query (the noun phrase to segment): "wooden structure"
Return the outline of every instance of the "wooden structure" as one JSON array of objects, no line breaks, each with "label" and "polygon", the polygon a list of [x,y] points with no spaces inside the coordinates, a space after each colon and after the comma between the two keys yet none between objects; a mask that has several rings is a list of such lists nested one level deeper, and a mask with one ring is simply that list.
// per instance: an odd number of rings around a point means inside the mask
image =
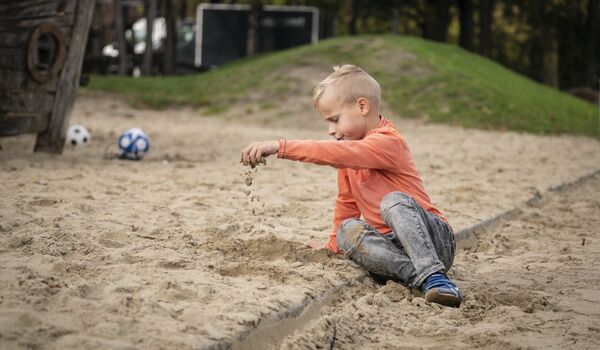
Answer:
[{"label": "wooden structure", "polygon": [[0,136],[9,136],[25,133],[38,133],[34,151],[62,153],[69,117],[79,82],[88,31],[94,7],[95,0],[0,0]]}]

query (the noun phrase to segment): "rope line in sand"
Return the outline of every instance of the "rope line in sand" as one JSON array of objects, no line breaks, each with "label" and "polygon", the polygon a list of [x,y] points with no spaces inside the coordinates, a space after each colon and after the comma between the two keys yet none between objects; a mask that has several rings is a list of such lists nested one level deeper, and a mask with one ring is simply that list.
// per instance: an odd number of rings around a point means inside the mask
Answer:
[{"label": "rope line in sand", "polygon": [[[460,248],[465,248],[471,245],[477,233],[481,234],[482,233],[505,222],[513,219],[520,215],[523,207],[530,207],[536,205],[542,200],[543,195],[537,191],[533,196],[521,204],[515,207],[490,218],[486,219],[466,228],[462,229],[455,234],[456,241]],[[562,192],[571,189],[600,174],[600,169],[582,176],[573,181],[564,183],[559,185],[548,188],[547,193],[554,192]]]}]

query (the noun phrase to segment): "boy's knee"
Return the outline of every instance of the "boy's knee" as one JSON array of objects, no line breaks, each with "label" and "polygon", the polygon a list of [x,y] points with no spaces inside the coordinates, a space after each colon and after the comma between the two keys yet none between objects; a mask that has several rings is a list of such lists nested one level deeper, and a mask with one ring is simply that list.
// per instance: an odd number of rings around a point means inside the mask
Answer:
[{"label": "boy's knee", "polygon": [[336,242],[339,248],[343,250],[347,250],[351,248],[352,242],[356,241],[365,228],[364,224],[360,219],[350,218],[352,219],[347,219],[342,222],[336,234]]},{"label": "boy's knee", "polygon": [[380,209],[382,216],[393,207],[399,204],[402,204],[406,206],[412,206],[414,200],[410,195],[398,191],[394,191],[396,192],[391,192],[384,196],[382,200],[380,205]]}]

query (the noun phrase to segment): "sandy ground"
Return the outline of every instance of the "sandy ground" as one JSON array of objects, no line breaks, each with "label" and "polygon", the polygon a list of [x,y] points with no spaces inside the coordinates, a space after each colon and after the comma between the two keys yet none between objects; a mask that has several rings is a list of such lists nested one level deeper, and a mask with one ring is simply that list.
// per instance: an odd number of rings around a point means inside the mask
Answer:
[{"label": "sandy ground", "polygon": [[467,295],[460,309],[445,308],[426,302],[422,297],[414,296],[403,286],[390,281],[384,286],[367,283],[357,284],[341,293],[333,305],[321,309],[321,317],[304,329],[286,338],[281,349],[304,349],[327,348],[332,343],[335,349],[448,349],[452,348],[533,349],[600,349],[600,271],[597,267],[600,262],[600,242],[599,238],[600,216],[600,174],[576,188],[560,193],[551,193],[536,206],[527,208],[520,217],[480,236],[476,246],[457,255],[452,275]]},{"label": "sandy ground", "polygon": [[[92,131],[92,145],[83,149],[66,149],[63,155],[32,154],[33,138],[28,136],[0,140],[0,198],[0,348],[111,349],[204,348],[226,346],[234,338],[251,331],[262,322],[306,302],[335,286],[362,274],[348,261],[330,257],[325,251],[309,251],[302,246],[309,240],[328,238],[336,189],[334,169],[269,158],[267,166],[249,173],[238,162],[240,149],[251,141],[278,138],[326,138],[325,129],[309,106],[310,100],[288,101],[286,113],[279,109],[260,111],[243,105],[220,117],[202,117],[192,109],[153,111],[132,107],[110,96],[83,96],[77,100],[71,121],[83,124]],[[429,344],[427,335],[450,317],[452,325],[431,341],[433,347],[445,338],[460,344],[503,346],[502,336],[515,331],[514,317],[533,317],[520,333],[523,339],[548,341],[547,332],[564,343],[571,340],[590,345],[589,332],[598,332],[597,313],[586,313],[588,304],[554,298],[554,290],[542,290],[551,270],[569,273],[552,277],[563,291],[575,294],[578,301],[599,299],[590,284],[584,293],[579,285],[598,282],[598,276],[575,268],[598,260],[597,225],[590,229],[591,217],[597,221],[598,182],[581,194],[594,198],[597,207],[588,208],[584,199],[576,209],[555,212],[546,226],[508,226],[505,230],[511,241],[497,240],[468,254],[460,253],[454,274],[471,297],[459,311],[441,310],[429,305],[413,306],[399,286],[358,285],[349,288],[351,303],[381,302],[390,322],[374,326],[390,336],[378,338],[389,347],[403,345],[404,341],[392,316],[414,325],[410,344]],[[515,133],[469,130],[390,116],[410,145],[430,196],[458,230],[516,206],[536,193],[600,169],[600,142],[590,139],[564,136],[542,137]],[[118,134],[130,127],[141,127],[150,135],[152,148],[148,157],[139,163],[112,159]],[[551,313],[556,308],[556,315],[593,328],[565,328],[561,334],[550,316],[537,319],[538,311]],[[367,338],[345,339],[344,322],[340,321],[339,344],[378,347]],[[313,345],[305,332],[286,338],[284,345]],[[559,244],[569,249],[574,260],[560,260],[552,255]],[[577,224],[592,241],[581,250],[579,232]],[[342,320],[351,314],[335,305],[330,306]],[[493,271],[494,277],[479,285],[477,281]],[[509,301],[503,306],[502,294],[525,304]],[[591,216],[580,216],[578,211],[592,210]],[[519,297],[524,284],[532,290]],[[531,276],[522,271],[546,272]],[[597,255],[583,257],[588,250]]]}]

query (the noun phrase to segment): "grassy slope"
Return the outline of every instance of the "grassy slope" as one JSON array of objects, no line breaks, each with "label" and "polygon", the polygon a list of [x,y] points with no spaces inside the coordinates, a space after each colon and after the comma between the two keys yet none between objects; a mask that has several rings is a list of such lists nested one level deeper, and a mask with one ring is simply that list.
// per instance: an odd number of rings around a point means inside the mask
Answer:
[{"label": "grassy slope", "polygon": [[394,114],[406,117],[427,117],[436,122],[443,122],[472,127],[509,129],[540,133],[571,133],[600,137],[599,112],[595,106],[523,77],[495,63],[452,45],[429,42],[414,37],[392,36],[361,36],[336,38],[312,45],[235,62],[203,74],[175,77],[126,78],[109,76],[94,76],[89,89],[107,91],[126,95],[136,102],[156,108],[164,108],[171,105],[184,104],[207,107],[214,111],[226,109],[231,104],[247,100],[251,94],[265,96],[265,106],[277,103],[278,97],[287,94],[310,94],[310,87],[300,89],[286,73],[290,68],[314,65],[327,68],[335,64],[351,63],[360,65],[372,74],[382,85],[384,96]]}]

